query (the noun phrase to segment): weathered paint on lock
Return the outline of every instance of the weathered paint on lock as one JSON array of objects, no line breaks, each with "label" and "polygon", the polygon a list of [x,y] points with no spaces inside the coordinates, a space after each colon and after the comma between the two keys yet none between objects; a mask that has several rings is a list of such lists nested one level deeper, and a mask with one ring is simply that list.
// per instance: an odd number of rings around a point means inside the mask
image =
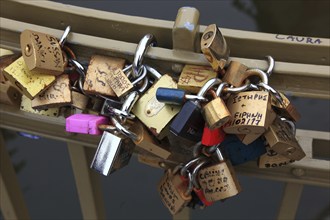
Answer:
[{"label": "weathered paint on lock", "polygon": [[23,94],[31,99],[32,99],[40,93],[44,91],[55,82],[55,76],[43,74],[44,73],[34,71],[30,71],[27,67],[22,56],[10,65],[4,69],[4,74],[7,79],[13,84],[17,86],[17,87]]}]

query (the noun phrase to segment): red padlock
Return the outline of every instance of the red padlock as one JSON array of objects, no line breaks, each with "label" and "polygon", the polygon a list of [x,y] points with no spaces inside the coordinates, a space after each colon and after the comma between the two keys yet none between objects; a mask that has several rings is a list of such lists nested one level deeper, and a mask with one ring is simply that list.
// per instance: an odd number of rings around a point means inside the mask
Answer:
[{"label": "red padlock", "polygon": [[201,143],[205,146],[211,146],[216,145],[222,142],[225,138],[226,134],[223,130],[222,127],[218,128],[212,130],[205,124],[203,133]]}]

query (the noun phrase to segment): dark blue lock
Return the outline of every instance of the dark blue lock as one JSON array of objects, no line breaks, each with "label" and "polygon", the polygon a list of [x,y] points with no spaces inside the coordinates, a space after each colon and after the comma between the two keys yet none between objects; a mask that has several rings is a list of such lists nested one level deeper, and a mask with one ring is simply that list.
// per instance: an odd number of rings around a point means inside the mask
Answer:
[{"label": "dark blue lock", "polygon": [[224,151],[225,155],[229,158],[233,166],[234,165],[238,165],[244,163],[248,161],[255,160],[261,156],[262,155],[266,153],[266,149],[264,141],[261,137],[257,139],[253,142],[247,145],[241,142],[239,138],[234,134],[227,134],[225,140],[221,143],[221,147]]},{"label": "dark blue lock", "polygon": [[[203,132],[205,122],[201,113],[201,106],[198,100],[192,101],[190,100],[185,103],[180,111],[176,117],[175,117],[170,126],[170,131],[176,135],[189,140],[197,142],[201,140]],[[196,96],[203,97],[211,87],[221,83],[221,80],[217,78],[213,78],[208,81],[203,86]]]},{"label": "dark blue lock", "polygon": [[167,104],[182,105],[186,102],[186,101],[191,100],[208,101],[207,100],[205,97],[196,95],[186,94],[186,91],[184,90],[171,88],[167,88],[159,87],[156,92],[156,97],[159,102],[162,102]]}]

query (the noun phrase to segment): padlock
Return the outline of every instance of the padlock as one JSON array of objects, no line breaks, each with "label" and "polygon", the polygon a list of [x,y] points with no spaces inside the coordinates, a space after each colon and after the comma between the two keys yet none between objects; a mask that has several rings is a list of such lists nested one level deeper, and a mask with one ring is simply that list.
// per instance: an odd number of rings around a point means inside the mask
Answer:
[{"label": "padlock", "polygon": [[245,71],[246,73],[247,67],[245,65],[237,61],[230,61],[229,65],[223,78],[222,79],[223,81],[228,83],[229,84],[235,86],[233,87],[238,87],[242,86],[243,83],[246,78]]},{"label": "padlock", "polygon": [[99,94],[112,97],[117,96],[111,85],[115,84],[119,86],[118,91],[123,91],[120,89],[126,89],[127,86],[131,88],[134,87],[129,85],[129,81],[126,76],[122,71],[125,64],[125,60],[120,58],[111,57],[98,55],[92,55],[87,71],[84,86],[83,84],[83,89],[86,93],[93,94]]},{"label": "padlock", "polygon": [[214,99],[207,103],[202,109],[202,114],[206,122],[210,129],[214,129],[219,128],[231,120],[232,117],[225,103],[222,98],[220,98],[221,93],[226,85],[229,85],[226,83],[221,83],[218,88],[215,94],[214,91],[211,91],[211,95],[212,94]]},{"label": "padlock", "polygon": [[116,128],[112,127],[110,131],[108,127],[103,133],[90,167],[92,169],[105,176],[106,176],[127,165],[133,153],[134,149],[134,145],[130,139],[116,131]]},{"label": "padlock", "polygon": [[225,39],[218,28],[215,24],[210,24],[212,25],[207,26],[203,33],[201,40],[201,49],[207,60],[208,60],[212,67],[214,71],[218,72],[223,75],[224,74],[223,70],[229,57],[229,55],[230,51]]},{"label": "padlock", "polygon": [[4,83],[0,83],[0,103],[3,103],[8,105],[12,105],[18,107],[19,107],[21,103],[21,99],[22,95],[18,90],[7,81]]},{"label": "padlock", "polygon": [[230,96],[227,102],[227,106],[234,120],[224,126],[224,132],[232,134],[254,134],[256,137],[262,135],[267,129],[273,121],[275,119],[276,115],[272,109],[271,106],[269,93],[264,91],[251,91],[247,92],[242,92],[235,95]]},{"label": "padlock", "polygon": [[230,162],[225,160],[222,156],[221,152],[218,147],[216,150],[217,159],[220,161],[214,164],[209,165],[201,169],[198,174],[198,181],[202,189],[204,194],[207,201],[215,201],[222,200],[236,195],[242,190],[239,184],[233,168]]},{"label": "padlock", "polygon": [[55,37],[47,34],[34,31],[30,30],[24,30],[21,34],[20,38],[20,42],[22,54],[25,62],[29,71],[37,71],[46,74],[57,76],[63,73],[65,65],[63,57],[61,45]]},{"label": "padlock", "polygon": [[187,185],[187,181],[183,180],[178,172],[174,172],[173,173],[171,169],[168,169],[163,176],[160,181],[157,188],[163,203],[168,209],[172,215],[179,213],[182,209],[188,205],[192,198],[191,196],[192,188],[191,174],[189,172],[188,175],[189,180]]},{"label": "padlock", "polygon": [[32,100],[32,108],[39,109],[44,109],[52,107],[61,107],[71,105],[72,101],[70,86],[69,77],[67,74],[61,74],[63,75],[57,77],[56,81],[45,91],[37,96]]},{"label": "padlock", "polygon": [[283,117],[290,119],[296,122],[301,118],[301,116],[297,109],[295,107],[286,96],[282,93],[278,92],[281,98],[281,101],[279,101],[276,97],[272,97],[272,105],[275,111],[275,112]]},{"label": "padlock", "polygon": [[287,123],[278,118],[278,116],[270,126],[268,130],[264,134],[264,136],[269,145],[271,149],[280,154],[290,159],[295,160],[300,160],[306,156],[305,152],[303,150],[296,139],[292,130]]},{"label": "padlock", "polygon": [[72,101],[71,106],[77,109],[84,110],[86,109],[89,99],[89,97],[83,94],[78,90],[74,88],[71,88],[71,97]]},{"label": "padlock", "polygon": [[17,87],[20,91],[22,93],[29,98],[32,99],[45,90],[54,83],[56,79],[55,76],[49,75],[28,70],[28,69],[23,59],[23,57],[20,57],[14,62],[10,65],[4,69],[4,76],[13,84],[17,86]]},{"label": "padlock", "polygon": [[[188,101],[184,104],[182,108],[176,117],[175,117],[170,126],[170,131],[176,135],[189,140],[197,142],[202,138],[203,128],[204,122],[203,117],[201,113],[201,108],[200,104],[198,100],[194,101]],[[205,83],[205,84],[200,90],[196,96],[204,96],[209,89],[213,86],[222,83],[218,78],[213,78]]]},{"label": "padlock", "polygon": [[200,161],[195,167],[192,172],[192,176],[193,190],[201,201],[205,207],[211,206],[213,203],[212,201],[208,201],[205,197],[204,193],[197,179],[198,174],[200,170],[208,161],[209,160],[203,160],[205,161]]},{"label": "padlock", "polygon": [[223,130],[223,128],[219,128],[211,129],[205,124],[201,141],[201,144],[205,146],[212,146],[220,143],[225,139],[226,135],[226,134]]},{"label": "padlock", "polygon": [[142,122],[150,131],[153,135],[160,139],[166,136],[167,129],[164,129],[180,110],[180,106],[175,106],[167,105],[164,103],[159,102],[156,98],[156,92],[159,87],[177,88],[177,84],[169,75],[165,74],[158,79],[147,92],[146,91],[133,107],[132,111]]},{"label": "padlock", "polygon": [[27,112],[36,114],[41,115],[53,117],[58,117],[60,113],[60,109],[58,108],[50,108],[42,110],[36,110],[32,108],[32,102],[29,98],[24,95],[22,97],[20,108],[20,110]]},{"label": "padlock", "polygon": [[276,168],[290,164],[296,161],[288,158],[280,154],[279,154],[270,148],[269,146],[270,145],[266,146],[266,153],[260,156],[258,160],[258,167],[261,168]]},{"label": "padlock", "polygon": [[0,57],[0,83],[6,83],[4,82],[8,81],[4,76],[4,72],[3,74],[4,69],[16,60],[22,55],[19,54],[8,54],[10,55],[5,55]]},{"label": "padlock", "polygon": [[264,140],[260,137],[251,143],[247,145],[246,145],[240,141],[240,140],[237,136],[232,134],[228,134],[225,139],[221,142],[221,150],[222,148],[224,153],[234,166],[245,163],[249,161],[255,160],[261,156],[262,155],[266,153],[266,149],[265,147]]},{"label": "padlock", "polygon": [[191,100],[197,100],[205,102],[209,100],[208,99],[202,96],[193,95],[191,94],[187,94],[185,90],[169,88],[159,87],[156,92],[156,99],[160,102],[168,104],[177,105],[183,105],[186,101]]},{"label": "padlock", "polygon": [[109,123],[109,119],[107,117],[94,115],[86,114],[75,114],[66,118],[66,132],[77,133],[95,135],[101,135],[103,132],[99,129],[99,125],[103,124],[107,124]]},{"label": "padlock", "polygon": [[213,69],[207,66],[187,65],[185,65],[180,75],[178,82],[178,88],[192,93],[198,93],[198,92],[205,83],[209,80],[217,77],[217,73],[213,71]]}]

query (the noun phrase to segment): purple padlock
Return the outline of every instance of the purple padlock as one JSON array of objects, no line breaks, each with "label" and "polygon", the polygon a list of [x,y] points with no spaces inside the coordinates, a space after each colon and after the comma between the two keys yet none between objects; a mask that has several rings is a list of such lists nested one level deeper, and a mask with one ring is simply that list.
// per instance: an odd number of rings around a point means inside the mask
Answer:
[{"label": "purple padlock", "polygon": [[97,127],[101,124],[107,124],[109,123],[109,119],[107,117],[95,115],[87,114],[75,114],[66,118],[66,130],[67,132],[78,133],[94,135],[100,135],[104,132]]}]

